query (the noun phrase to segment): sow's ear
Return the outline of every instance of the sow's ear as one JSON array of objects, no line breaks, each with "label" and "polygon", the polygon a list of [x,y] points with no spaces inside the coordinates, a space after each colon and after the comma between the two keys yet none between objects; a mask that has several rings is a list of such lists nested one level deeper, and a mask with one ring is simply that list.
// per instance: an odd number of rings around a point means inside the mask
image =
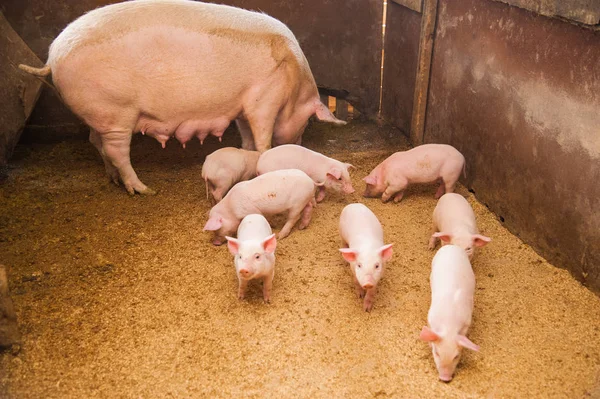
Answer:
[{"label": "sow's ear", "polygon": [[264,251],[268,253],[272,253],[275,251],[277,243],[276,236],[274,233],[263,240],[262,244]]},{"label": "sow's ear", "polygon": [[352,262],[356,260],[358,253],[357,251],[347,248],[342,248],[338,250],[342,253],[342,255],[347,262]]},{"label": "sow's ear", "polygon": [[440,337],[428,327],[424,326],[421,331],[420,334],[420,339],[426,342],[434,342],[440,340]]},{"label": "sow's ear", "polygon": [[239,242],[237,239],[227,236],[225,236],[226,239],[228,244],[228,248],[231,253],[231,254],[235,256],[239,251]]},{"label": "sow's ear", "polygon": [[208,220],[203,229],[203,231],[214,231],[218,230],[222,227],[222,223],[223,219],[220,217],[213,217]]}]

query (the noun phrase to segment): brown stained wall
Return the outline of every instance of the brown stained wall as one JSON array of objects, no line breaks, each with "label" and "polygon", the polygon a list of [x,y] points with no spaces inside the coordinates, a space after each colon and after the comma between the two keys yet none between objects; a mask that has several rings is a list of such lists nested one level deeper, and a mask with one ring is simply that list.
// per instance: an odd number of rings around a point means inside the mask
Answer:
[{"label": "brown stained wall", "polygon": [[379,106],[381,53],[382,44],[381,29],[383,10],[383,0],[310,1],[270,0],[216,0],[212,2],[232,5],[247,9],[263,11],[285,23],[295,34],[306,56],[318,86],[331,89],[340,97],[344,97],[364,114],[369,117],[376,116]]},{"label": "brown stained wall", "polygon": [[475,192],[478,198],[504,219],[506,226],[553,263],[569,269],[575,277],[596,291],[600,291],[600,149],[600,33],[489,0],[440,0],[424,141],[450,143],[462,151],[467,160],[467,183]]},{"label": "brown stained wall", "polygon": [[416,73],[418,60],[419,42],[419,37],[421,25],[421,14],[403,6],[390,2],[387,11],[383,86],[382,113],[384,118],[402,130],[405,135],[409,136],[411,124]]},{"label": "brown stained wall", "polygon": [[[213,2],[224,3],[249,9],[259,9],[285,22],[296,35],[308,60],[318,85],[332,90],[345,97],[366,116],[374,117],[378,111],[379,97],[381,52],[381,22],[383,10],[383,0],[351,0],[340,3],[331,1],[313,2],[278,0],[229,0]],[[87,11],[103,5],[118,2],[114,0],[55,1],[51,0],[5,0],[0,8],[14,29],[32,49],[41,60],[46,61],[49,45],[66,25]],[[28,123],[46,130],[49,125],[55,130],[60,129],[72,130],[80,128],[80,123],[50,90],[45,89]]]}]

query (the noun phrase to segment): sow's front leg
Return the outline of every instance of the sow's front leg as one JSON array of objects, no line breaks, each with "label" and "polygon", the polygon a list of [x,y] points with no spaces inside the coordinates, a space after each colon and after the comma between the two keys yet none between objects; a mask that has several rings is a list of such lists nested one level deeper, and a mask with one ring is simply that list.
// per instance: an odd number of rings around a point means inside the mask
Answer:
[{"label": "sow's front leg", "polygon": [[156,192],[142,183],[138,178],[130,162],[130,147],[132,132],[130,131],[113,131],[100,134],[102,142],[102,152],[115,168],[118,170],[121,180],[129,194],[134,195],[136,191],[141,194],[152,195]]},{"label": "sow's front leg", "polygon": [[253,137],[252,132],[250,125],[247,120],[239,118],[235,120],[235,122],[241,137],[242,143],[242,149],[252,151],[256,150]]}]

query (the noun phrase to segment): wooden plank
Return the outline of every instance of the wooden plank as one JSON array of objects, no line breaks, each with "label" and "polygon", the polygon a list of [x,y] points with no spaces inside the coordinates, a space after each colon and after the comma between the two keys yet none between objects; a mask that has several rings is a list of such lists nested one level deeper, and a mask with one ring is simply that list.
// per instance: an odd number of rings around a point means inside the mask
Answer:
[{"label": "wooden plank", "polygon": [[12,28],[0,11],[0,48],[3,54],[0,59],[0,166],[7,163],[17,143],[27,119],[31,113],[40,93],[42,82],[18,69],[18,65],[22,63],[38,67],[44,64],[40,61]]},{"label": "wooden plank", "polygon": [[420,13],[422,12],[422,0],[393,0],[391,1],[395,3],[403,6]]},{"label": "wooden plank", "polygon": [[336,105],[335,116],[339,119],[345,121],[349,120],[348,119],[348,102],[342,99],[336,99]]},{"label": "wooden plank", "polygon": [[17,322],[17,316],[15,312],[14,307],[9,291],[7,275],[5,266],[0,264],[0,349],[5,349],[9,348],[13,345],[18,344],[21,338]]},{"label": "wooden plank", "polygon": [[411,126],[410,138],[413,145],[419,145],[424,143],[424,127],[430,76],[431,64],[434,40],[434,32],[437,13],[438,0],[424,0],[424,10],[422,19],[419,48],[419,58],[416,78]]}]

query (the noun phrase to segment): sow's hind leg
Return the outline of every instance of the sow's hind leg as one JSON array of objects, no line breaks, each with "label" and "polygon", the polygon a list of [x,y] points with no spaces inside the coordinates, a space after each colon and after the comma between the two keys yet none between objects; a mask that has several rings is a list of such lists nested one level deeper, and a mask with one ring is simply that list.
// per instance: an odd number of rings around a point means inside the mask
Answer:
[{"label": "sow's hind leg", "polygon": [[102,151],[105,156],[118,171],[120,178],[129,194],[134,195],[136,192],[141,194],[150,195],[157,193],[142,183],[138,178],[130,162],[130,146],[132,134],[132,130],[112,130],[114,131],[103,132],[99,133],[102,143]]},{"label": "sow's hind leg", "polygon": [[102,148],[102,139],[94,129],[90,129],[89,141],[93,144],[100,154],[104,162],[106,171],[111,180],[118,186],[120,178],[118,170],[117,170],[106,156]]}]

